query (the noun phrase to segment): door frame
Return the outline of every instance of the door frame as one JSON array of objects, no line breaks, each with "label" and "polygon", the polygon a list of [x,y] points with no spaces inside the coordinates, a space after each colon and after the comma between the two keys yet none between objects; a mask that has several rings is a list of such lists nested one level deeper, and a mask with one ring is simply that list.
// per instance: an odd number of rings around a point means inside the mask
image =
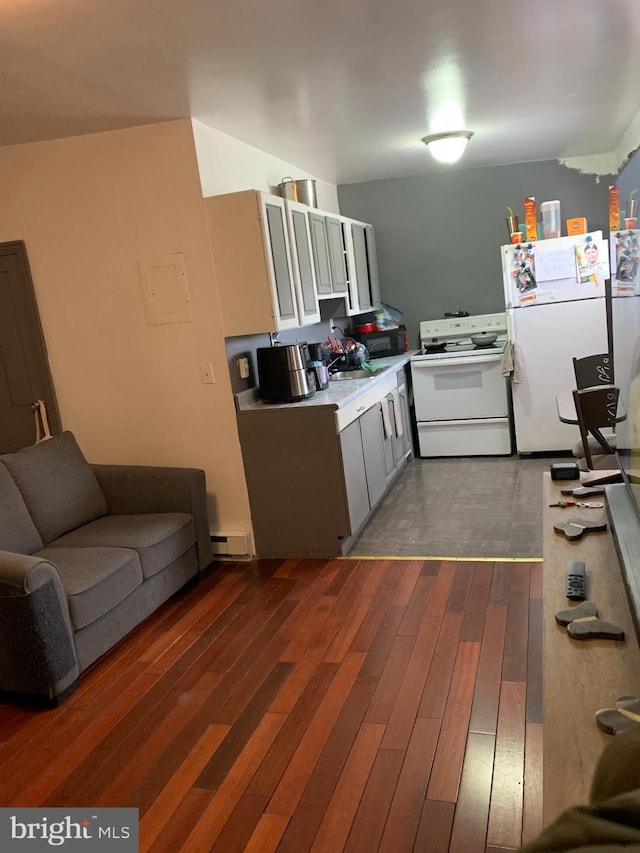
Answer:
[{"label": "door frame", "polygon": [[54,434],[62,432],[62,424],[52,375],[47,347],[40,316],[25,243],[21,240],[0,243],[0,256],[14,255],[20,268],[26,287],[25,296],[28,309],[32,315],[33,326],[38,336],[38,342],[44,356],[44,363],[41,379],[43,383],[45,400],[50,431]]}]

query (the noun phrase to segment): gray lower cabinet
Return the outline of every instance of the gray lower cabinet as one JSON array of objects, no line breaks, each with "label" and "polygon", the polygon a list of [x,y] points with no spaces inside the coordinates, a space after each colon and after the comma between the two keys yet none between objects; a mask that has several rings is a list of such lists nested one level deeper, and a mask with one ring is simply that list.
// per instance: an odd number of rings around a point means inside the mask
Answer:
[{"label": "gray lower cabinet", "polygon": [[373,510],[377,505],[386,491],[388,480],[383,449],[385,439],[383,429],[381,407],[379,402],[362,415],[359,419],[366,476],[369,509]]},{"label": "gray lower cabinet", "polygon": [[364,415],[339,433],[343,464],[345,488],[348,508],[350,533],[354,533],[362,526],[370,511],[370,502],[368,490],[366,464],[363,446],[361,421]]},{"label": "gray lower cabinet", "polygon": [[[383,425],[383,456],[385,468],[387,483],[393,478],[396,468],[396,457],[394,451],[394,440],[393,433],[385,434]],[[389,423],[392,428],[394,415],[393,402],[392,394],[388,394],[385,399],[389,416]]]},{"label": "gray lower cabinet", "polygon": [[[330,406],[266,407],[238,412],[237,418],[257,553],[258,557],[317,557],[337,556],[347,553],[353,541],[407,459],[407,452],[394,452],[394,429],[391,436],[385,437],[381,405],[378,401],[339,433],[336,426],[336,409]],[[393,396],[391,400],[391,424],[393,424]]]},{"label": "gray lower cabinet", "polygon": [[398,386],[403,428],[403,451],[405,455],[409,454],[412,450],[411,427],[411,419],[409,407],[408,394],[406,386],[404,382]]}]

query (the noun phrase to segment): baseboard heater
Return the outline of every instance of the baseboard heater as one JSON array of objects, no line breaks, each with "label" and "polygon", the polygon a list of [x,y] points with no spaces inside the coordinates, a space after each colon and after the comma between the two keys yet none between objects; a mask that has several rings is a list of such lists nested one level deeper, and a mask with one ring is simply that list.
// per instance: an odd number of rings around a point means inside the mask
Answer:
[{"label": "baseboard heater", "polygon": [[250,533],[217,533],[211,535],[211,539],[214,555],[240,556],[246,556],[252,554]]}]

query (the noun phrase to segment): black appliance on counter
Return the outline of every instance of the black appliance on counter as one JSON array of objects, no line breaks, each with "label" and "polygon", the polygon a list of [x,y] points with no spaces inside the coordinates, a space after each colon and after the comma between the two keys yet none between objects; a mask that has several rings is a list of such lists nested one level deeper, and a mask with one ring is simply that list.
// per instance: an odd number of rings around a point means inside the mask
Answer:
[{"label": "black appliance on counter", "polygon": [[352,337],[364,345],[368,352],[370,359],[385,357],[401,354],[408,351],[408,341],[406,328],[403,324],[395,328],[382,331],[377,331],[365,333],[354,333]]},{"label": "black appliance on counter", "polygon": [[297,402],[313,396],[317,389],[315,370],[312,364],[307,343],[303,342],[289,345],[283,344],[257,349],[257,357],[259,392],[262,400],[269,403],[286,403]]}]

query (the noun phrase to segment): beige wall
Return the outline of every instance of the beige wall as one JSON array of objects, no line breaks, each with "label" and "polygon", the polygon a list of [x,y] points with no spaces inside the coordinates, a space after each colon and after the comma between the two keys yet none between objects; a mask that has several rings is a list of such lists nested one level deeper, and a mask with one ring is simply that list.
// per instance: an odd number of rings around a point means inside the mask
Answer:
[{"label": "beige wall", "polygon": [[[185,120],[101,134],[0,149],[0,179],[4,195],[0,210],[0,242],[21,239],[26,243],[64,427],[73,431],[90,461],[198,466],[207,472],[212,529],[232,532],[250,530],[250,517],[205,222],[191,121]],[[193,323],[147,326],[137,268],[139,258],[175,252],[184,252],[193,308]],[[201,384],[199,363],[213,362],[216,384]]]}]

